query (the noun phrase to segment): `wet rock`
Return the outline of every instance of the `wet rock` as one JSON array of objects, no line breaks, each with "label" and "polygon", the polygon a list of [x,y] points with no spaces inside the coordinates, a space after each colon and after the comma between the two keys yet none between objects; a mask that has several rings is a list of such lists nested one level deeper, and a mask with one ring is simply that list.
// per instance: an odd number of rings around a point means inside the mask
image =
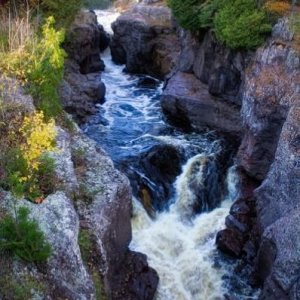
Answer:
[{"label": "wet rock", "polygon": [[99,25],[100,31],[100,37],[99,44],[100,52],[102,52],[108,48],[110,43],[110,35],[105,31],[103,26],[101,25]]},{"label": "wet rock", "polygon": [[251,264],[253,264],[254,259],[256,256],[258,248],[258,238],[259,240],[257,225],[256,200],[253,193],[259,184],[259,183],[251,178],[244,172],[242,168],[236,168],[239,176],[239,195],[231,207],[230,213],[225,220],[226,229],[218,234],[216,241],[218,248],[226,253],[235,257],[243,257],[244,260]]},{"label": "wet rock", "polygon": [[129,252],[124,263],[123,263],[119,273],[117,281],[119,282],[120,286],[113,293],[113,299],[118,300],[138,300],[142,299],[146,300],[150,300],[154,299],[155,294],[159,279],[158,275],[155,270],[151,269],[148,265],[146,256],[140,253],[133,252]]},{"label": "wet rock", "polygon": [[227,228],[217,233],[216,241],[218,249],[225,253],[235,257],[240,257],[243,246],[243,238],[239,231],[232,229]]},{"label": "wet rock", "polygon": [[161,82],[151,77],[144,77],[140,79],[139,80],[137,84],[138,87],[154,89],[157,88],[157,87],[160,83]]},{"label": "wet rock", "polygon": [[164,113],[169,121],[173,124],[182,128],[192,128],[198,130],[202,130],[206,128],[216,130],[230,136],[237,138],[241,135],[242,129],[239,111],[239,107],[220,98],[211,96],[206,86],[192,74],[177,72],[168,82],[161,99],[161,105]]},{"label": "wet rock", "polygon": [[174,192],[173,184],[176,178],[181,173],[181,166],[184,160],[184,154],[181,149],[178,149],[173,146],[161,144],[154,146],[137,158],[135,157],[125,161],[120,164],[120,168],[130,179],[133,189],[134,195],[141,199],[145,207],[150,214],[157,210],[161,210],[166,207],[168,199],[169,201]]},{"label": "wet rock", "polygon": [[[179,200],[176,204],[176,208],[181,215],[188,219],[190,219],[201,212],[210,211],[218,206],[221,202],[224,196],[224,188],[225,190],[224,180],[225,180],[221,166],[218,156],[206,155],[198,155],[191,160],[185,167],[185,171],[180,179],[177,183],[180,187],[180,191],[177,196]],[[227,157],[228,164],[231,160]]]},{"label": "wet rock", "polygon": [[66,64],[65,77],[62,83],[59,91],[61,100],[66,111],[71,114],[75,117],[77,121],[81,122],[85,120],[85,118],[91,114],[96,112],[96,104],[104,102],[106,88],[104,84],[101,80],[101,74],[95,73],[84,75],[79,72],[79,66],[69,61]]},{"label": "wet rock", "polygon": [[128,72],[137,73],[144,73],[159,78],[164,78],[172,69],[175,65],[179,52],[179,42],[172,21],[171,13],[169,9],[165,7],[155,6],[150,6],[139,4],[123,14],[111,25],[114,32],[110,46],[113,60],[119,64],[126,64],[126,68]]}]

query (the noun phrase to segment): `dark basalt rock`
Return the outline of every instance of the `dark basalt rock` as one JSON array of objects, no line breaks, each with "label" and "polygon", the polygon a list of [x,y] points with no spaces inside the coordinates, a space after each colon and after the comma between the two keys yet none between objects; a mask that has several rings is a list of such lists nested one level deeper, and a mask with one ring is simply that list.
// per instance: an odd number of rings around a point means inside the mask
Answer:
[{"label": "dark basalt rock", "polygon": [[106,91],[104,83],[101,80],[101,75],[99,72],[104,70],[104,64],[100,57],[100,51],[108,46],[109,40],[109,36],[104,30],[102,26],[97,23],[97,18],[94,12],[90,11],[80,12],[68,32],[67,41],[64,46],[68,55],[65,65],[65,75],[59,91],[61,100],[65,110],[73,115],[78,122],[84,122],[87,116],[96,112],[96,104],[103,103]]},{"label": "dark basalt rock", "polygon": [[[68,32],[68,37],[64,45],[65,50],[68,54],[69,58],[73,60],[80,65],[80,71],[85,74],[102,71],[103,69],[103,62],[100,58],[101,45],[101,41],[103,42],[104,37],[106,34],[104,31],[103,27],[98,24],[96,15],[92,10],[87,12],[82,12],[77,15],[75,20]],[[103,43],[103,47],[107,48],[107,42]]]},{"label": "dark basalt rock", "polygon": [[[133,194],[139,198],[150,215],[154,213],[157,210],[161,210],[166,207],[168,201],[171,197],[174,191],[173,184],[176,178],[181,173],[181,166],[184,161],[184,154],[181,149],[178,149],[173,146],[161,144],[163,145],[155,145],[139,157],[134,157],[127,159],[120,164],[120,169],[127,175],[131,182],[133,189]],[[127,168],[129,164],[131,167]]]},{"label": "dark basalt rock", "polygon": [[164,91],[161,100],[161,104],[163,111],[167,118],[173,125],[188,129],[204,130],[206,128],[216,130],[238,140],[242,132],[241,120],[240,116],[239,107],[232,103],[228,102],[220,98],[214,97],[209,93],[206,85],[205,85],[192,74],[177,72],[174,76],[170,78]]},{"label": "dark basalt rock", "polygon": [[178,64],[178,71],[192,73],[202,82],[208,85],[208,90],[211,94],[228,100],[240,105],[241,101],[240,95],[242,80],[244,75],[244,71],[250,54],[231,50],[218,42],[217,41],[212,31],[205,32],[197,36],[181,29],[180,32],[181,52]]},{"label": "dark basalt rock", "polygon": [[217,245],[217,246],[219,250],[234,257],[240,257],[243,245],[243,237],[239,231],[237,230],[227,228],[217,233],[216,241]]},{"label": "dark basalt rock", "polygon": [[147,258],[144,254],[133,252],[128,252],[125,260],[122,265],[118,275],[113,279],[113,287],[112,299],[117,300],[151,300],[153,299],[158,285],[159,279],[157,272],[153,269],[148,266],[147,262]]},{"label": "dark basalt rock", "polygon": [[112,57],[113,61],[118,64],[126,64],[127,71],[133,73],[144,73],[159,78],[164,78],[172,70],[176,63],[180,49],[179,42],[172,20],[171,12],[168,8],[161,6],[150,6],[139,4],[123,14],[111,25],[114,32],[110,45]]},{"label": "dark basalt rock", "polygon": [[266,46],[257,50],[255,58],[246,73],[243,96],[242,115],[245,126],[245,135],[238,154],[238,162],[247,174],[256,180],[259,186],[250,197],[242,197],[241,202],[234,204],[226,223],[229,230],[237,230],[241,233],[252,224],[252,229],[243,234],[244,243],[242,250],[243,257],[254,266],[255,282],[263,287],[259,299],[294,299],[299,299],[300,263],[299,249],[300,245],[299,211],[300,197],[299,189],[300,185],[300,149],[298,140],[300,135],[300,105],[299,101],[300,63],[299,54],[291,46],[287,20],[283,19],[275,27],[274,40],[270,40]]},{"label": "dark basalt rock", "polygon": [[99,25],[100,33],[99,42],[99,46],[100,52],[102,52],[108,48],[110,43],[110,41],[111,39],[109,34],[105,31],[103,26],[101,25]]},{"label": "dark basalt rock", "polygon": [[[243,95],[242,116],[244,120],[245,128],[245,135],[237,157],[240,165],[242,165],[249,175],[259,180],[263,180],[266,176],[273,161],[281,131],[289,110],[289,103],[292,99],[296,87],[292,86],[297,82],[296,73],[291,70],[297,68],[297,56],[290,47],[271,43],[268,47],[258,50],[254,61],[246,74],[245,85],[245,91]],[[288,62],[289,66],[284,66],[284,61]],[[291,61],[285,61],[289,56]]]},{"label": "dark basalt rock", "polygon": [[151,77],[146,76],[148,77],[143,77],[138,81],[137,86],[139,87],[153,89],[157,88],[160,83],[161,82]]},{"label": "dark basalt rock", "polygon": [[243,256],[248,262],[252,263],[256,255],[258,246],[258,238],[256,212],[256,206],[255,199],[253,195],[253,191],[260,184],[246,175],[242,168],[239,168],[238,171],[240,182],[239,186],[240,190],[239,196],[233,204],[230,210],[230,215],[226,217],[225,223],[226,229],[219,232],[216,239],[217,248],[224,252],[235,257],[239,257]]},{"label": "dark basalt rock", "polygon": [[99,72],[104,70],[105,68],[104,62],[101,60],[99,60],[99,54],[95,54],[87,57],[80,63],[80,70],[81,74],[86,74]]},{"label": "dark basalt rock", "polygon": [[187,180],[187,184],[186,188],[189,189],[194,196],[194,200],[192,203],[184,204],[184,206],[180,208],[182,214],[188,217],[192,217],[196,214],[206,211],[210,211],[218,206],[223,198],[224,192],[224,177],[221,170],[219,162],[217,157],[213,156],[204,156],[197,160],[191,167],[191,171]]}]

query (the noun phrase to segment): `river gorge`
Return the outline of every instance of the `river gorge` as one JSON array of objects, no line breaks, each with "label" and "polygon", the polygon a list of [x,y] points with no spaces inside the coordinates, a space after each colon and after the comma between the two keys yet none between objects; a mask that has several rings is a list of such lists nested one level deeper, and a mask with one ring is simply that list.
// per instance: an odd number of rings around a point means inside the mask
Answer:
[{"label": "river gorge", "polygon": [[[257,48],[235,48],[220,39],[213,24],[197,30],[188,30],[189,19],[179,19],[186,11],[175,11],[190,0],[168,0],[180,6],[169,8],[163,0],[118,0],[110,10],[92,10],[75,7],[66,31],[57,30],[52,23],[36,29],[37,36],[43,31],[38,52],[46,66],[41,71],[46,81],[22,78],[31,75],[31,69],[24,73],[22,67],[28,64],[22,55],[29,54],[21,47],[16,77],[0,70],[0,127],[2,140],[0,171],[0,222],[16,229],[19,224],[17,213],[23,209],[27,212],[25,225],[31,224],[40,241],[35,253],[47,248],[47,256],[40,262],[23,259],[19,252],[2,250],[10,238],[25,239],[30,233],[3,236],[4,231],[0,227],[0,299],[136,300],[300,300],[300,76],[299,33],[295,28],[295,16],[300,17],[299,5],[291,1],[291,11],[270,23]],[[5,153],[15,142],[15,136],[20,136],[20,150],[25,151],[21,124],[38,115],[43,125],[51,126],[51,142],[44,142],[44,135],[37,130],[38,140],[33,146],[47,144],[51,172],[46,169],[31,183],[30,177],[20,177],[22,164],[16,166],[15,176],[9,177],[10,156]],[[32,184],[39,186],[42,197],[32,197],[27,192],[17,195],[12,188],[20,183],[30,189]],[[46,100],[37,96],[31,88],[49,82],[56,85]],[[54,109],[53,99],[57,99],[60,110],[54,120],[43,120],[43,110]],[[222,8],[239,13],[248,7],[239,5],[240,0],[234,0]],[[203,1],[203,6],[215,19],[220,15],[209,6],[219,1]],[[246,41],[253,43],[254,28],[243,28]],[[1,1],[3,19],[7,18],[10,1]],[[263,13],[256,1],[245,0],[255,12]],[[52,87],[47,84],[37,91],[40,97]],[[232,27],[234,21],[230,13],[225,19],[227,26]],[[56,65],[59,61],[61,78],[56,77]],[[55,39],[55,48],[50,41],[43,42],[45,37]],[[15,1],[17,10],[23,7],[22,1]],[[20,159],[19,152],[12,152],[14,160]],[[15,51],[9,52],[4,57],[12,58]],[[88,8],[93,9],[96,2],[92,1]],[[30,246],[34,240],[30,238],[26,242]],[[37,1],[28,1],[35,8]],[[69,15],[69,6],[63,12]],[[20,19],[16,12],[15,21]]]},{"label": "river gorge", "polygon": [[[132,219],[133,235],[130,249],[144,253],[148,256],[148,262],[158,273],[160,280],[155,299],[164,300],[176,299],[181,300],[212,300],[223,299],[229,288],[229,282],[224,279],[230,277],[230,262],[221,256],[216,248],[215,241],[217,232],[224,228],[224,221],[233,202],[238,197],[238,177],[233,166],[233,160],[223,169],[216,163],[222,150],[222,137],[211,131],[202,134],[194,132],[186,133],[165,123],[160,105],[162,90],[162,82],[146,75],[137,75],[124,72],[124,65],[116,65],[111,58],[110,49],[100,55],[106,67],[101,76],[107,90],[105,101],[99,108],[99,112],[83,126],[84,132],[106,150],[118,168],[122,170],[131,180],[134,192],[140,188],[134,185],[146,185],[153,191],[161,189],[152,178],[139,164],[143,164],[141,157],[150,152],[163,147],[173,147],[181,157],[179,165],[180,173],[173,182],[164,205],[153,206],[147,211],[136,197],[133,198],[133,215]],[[112,11],[96,11],[98,22],[112,35],[111,24],[120,15]],[[236,291],[236,296],[242,299],[256,294],[244,285],[241,292]],[[162,156],[161,160],[166,159],[165,164],[179,164],[168,157]],[[159,170],[164,181],[164,169]],[[162,201],[158,192],[156,202]],[[197,213],[193,208],[200,205]]]}]

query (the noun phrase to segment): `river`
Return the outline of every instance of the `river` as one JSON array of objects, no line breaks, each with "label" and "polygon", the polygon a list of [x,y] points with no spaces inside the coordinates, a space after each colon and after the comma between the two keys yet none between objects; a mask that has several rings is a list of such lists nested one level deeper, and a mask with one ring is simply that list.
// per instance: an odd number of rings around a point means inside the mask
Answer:
[{"label": "river", "polygon": [[[140,202],[134,197],[133,202],[134,209],[132,221],[133,238],[129,248],[147,254],[149,265],[158,271],[160,282],[156,296],[156,300],[212,300],[223,299],[223,295],[228,292],[228,284],[224,278],[228,278],[230,269],[216,249],[215,240],[217,232],[223,228],[225,218],[228,213],[233,200],[237,197],[237,178],[234,167],[229,168],[226,175],[226,192],[218,202],[222,203],[210,211],[205,204],[202,208],[202,213],[193,214],[192,206],[197,199],[192,188],[195,184],[199,186],[204,185],[207,163],[214,160],[222,145],[218,138],[211,133],[201,134],[182,132],[166,124],[160,109],[159,99],[162,92],[162,83],[143,75],[134,75],[123,72],[124,66],[117,66],[112,62],[109,50],[101,55],[106,67],[101,78],[107,87],[106,102],[99,107],[99,113],[90,120],[84,127],[85,132],[106,150],[117,166],[123,165],[123,172],[132,168],[131,161],[138,161],[138,157],[156,145],[171,145],[180,149],[184,154],[184,162],[181,168],[181,173],[173,184],[173,192],[165,207],[155,211],[155,216],[150,217]],[[117,18],[118,14],[111,11],[97,11],[99,23],[103,25],[107,31],[111,32],[110,24]],[[155,187],[151,177],[144,174],[138,174],[151,185]],[[145,85],[145,79],[151,81],[151,86]]]}]

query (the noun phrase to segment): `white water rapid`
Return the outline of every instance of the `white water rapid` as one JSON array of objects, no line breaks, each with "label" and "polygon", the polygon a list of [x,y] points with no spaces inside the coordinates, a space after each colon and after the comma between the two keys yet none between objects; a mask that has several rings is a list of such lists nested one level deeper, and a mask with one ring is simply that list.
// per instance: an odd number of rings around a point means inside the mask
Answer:
[{"label": "white water rapid", "polygon": [[[227,179],[227,183],[229,191],[228,197],[222,203],[221,207],[217,208],[210,212],[201,214],[195,217],[191,222],[187,222],[185,218],[181,215],[179,207],[186,205],[186,202],[190,201],[189,194],[186,185],[186,180],[191,176],[195,176],[200,175],[192,173],[193,163],[202,159],[202,156],[197,155],[189,160],[183,169],[182,173],[178,178],[176,182],[176,198],[175,202],[168,211],[158,214],[155,220],[150,219],[140,203],[134,200],[134,214],[132,223],[133,227],[133,239],[131,245],[131,249],[147,254],[149,264],[158,272],[160,279],[159,287],[156,296],[156,300],[212,300],[223,299],[223,295],[226,291],[223,282],[222,277],[225,271],[215,266],[214,259],[216,252],[215,241],[216,233],[224,227],[224,220],[229,211],[232,200],[236,195],[236,188],[237,179],[233,168],[228,174]],[[190,192],[190,197],[194,196]]]},{"label": "white water rapid", "polygon": [[[149,90],[136,92],[135,83],[140,79],[136,76],[122,73],[123,66],[117,66],[112,63],[109,50],[100,56],[105,61],[106,68],[101,77],[107,87],[106,103],[99,108],[101,117],[105,120],[87,126],[87,133],[104,147],[115,160],[121,159],[129,153],[137,152],[147,144],[147,139],[167,143],[177,144],[182,147],[185,143],[190,147],[196,147],[197,155],[190,158],[182,168],[182,172],[174,184],[176,192],[171,206],[166,211],[157,212],[155,221],[149,217],[141,204],[135,199],[133,200],[134,210],[132,222],[133,230],[133,237],[130,249],[144,253],[148,256],[149,265],[159,273],[160,281],[155,300],[212,300],[223,299],[226,288],[222,277],[227,271],[216,263],[217,252],[215,244],[216,233],[224,227],[224,221],[233,200],[236,196],[237,177],[234,168],[230,169],[227,175],[227,186],[228,194],[219,207],[210,212],[206,212],[187,218],[187,212],[194,201],[194,194],[190,189],[189,182],[193,181],[201,185],[204,179],[203,166],[209,154],[213,156],[213,151],[208,150],[204,152],[200,149],[213,148],[204,138],[197,135],[190,135],[187,140],[184,135],[174,136],[155,134],[161,126],[166,126],[159,114],[159,101],[156,96],[160,91],[160,87],[153,91]],[[97,11],[99,23],[103,25],[106,30],[111,33],[110,25],[119,15],[112,11]],[[155,132],[154,128],[158,128]]]}]

